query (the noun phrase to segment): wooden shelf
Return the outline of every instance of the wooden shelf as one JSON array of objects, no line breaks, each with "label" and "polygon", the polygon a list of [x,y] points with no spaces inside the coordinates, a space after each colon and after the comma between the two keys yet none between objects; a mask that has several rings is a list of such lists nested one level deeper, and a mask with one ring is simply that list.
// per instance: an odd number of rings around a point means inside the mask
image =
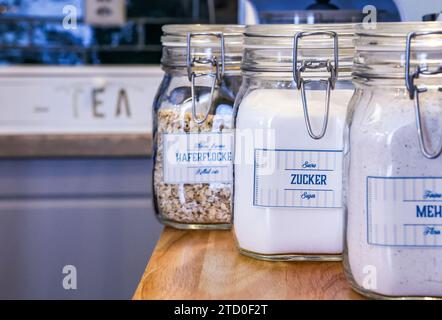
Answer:
[{"label": "wooden shelf", "polygon": [[133,298],[137,300],[142,299],[363,299],[360,295],[351,290],[346,280],[341,263],[335,262],[270,262],[257,260],[238,254],[231,231],[184,231],[165,228],[159,240]]},{"label": "wooden shelf", "polygon": [[23,158],[54,157],[126,157],[130,156],[143,157],[151,156],[152,140],[151,134],[40,134],[36,135],[0,135],[0,158]]}]

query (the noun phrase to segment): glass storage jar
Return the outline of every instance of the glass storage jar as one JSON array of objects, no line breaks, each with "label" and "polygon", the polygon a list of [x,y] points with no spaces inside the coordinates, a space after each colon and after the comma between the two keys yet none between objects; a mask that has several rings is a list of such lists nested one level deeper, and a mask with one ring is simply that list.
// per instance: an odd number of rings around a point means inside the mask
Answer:
[{"label": "glass storage jar", "polygon": [[378,298],[442,297],[442,160],[441,156],[442,115],[442,23],[389,23],[378,24],[376,29],[359,29],[356,45],[354,71],[356,91],[349,110],[348,125],[348,152],[345,157],[347,179],[347,216],[346,247],[344,256],[347,275],[354,289],[368,296]]},{"label": "glass storage jar", "polygon": [[343,135],[347,105],[354,91],[350,76],[354,51],[353,41],[354,25],[350,24],[335,25],[265,25],[247,26],[245,34],[245,46],[243,64],[243,82],[235,103],[236,125],[235,141],[234,210],[234,230],[239,249],[243,254],[265,260],[341,260],[344,238],[344,213],[342,193]]},{"label": "glass storage jar", "polygon": [[189,229],[225,229],[231,227],[233,164],[233,134],[232,129],[234,100],[241,83],[240,68],[243,46],[243,27],[234,25],[165,25],[163,29],[162,45],[163,43],[162,64],[165,74],[154,102],[153,112],[154,126],[154,140],[153,197],[157,216],[162,223],[178,228]]}]

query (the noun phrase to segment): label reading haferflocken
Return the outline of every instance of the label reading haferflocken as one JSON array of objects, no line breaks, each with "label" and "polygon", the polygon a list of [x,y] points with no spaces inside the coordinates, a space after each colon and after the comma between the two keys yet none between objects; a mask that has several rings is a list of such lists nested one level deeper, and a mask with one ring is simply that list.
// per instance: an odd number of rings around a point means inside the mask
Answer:
[{"label": "label reading haferflocken", "polygon": [[254,206],[271,207],[328,208],[342,208],[342,163],[343,155],[342,150],[301,150],[271,149],[255,149],[254,160],[254,193],[253,202]]},{"label": "label reading haferflocken", "polygon": [[433,247],[442,246],[442,177],[374,177],[368,176],[366,182],[367,230],[367,242],[374,245],[393,246],[408,246]]},{"label": "label reading haferflocken", "polygon": [[163,142],[164,162],[163,166],[164,182],[169,184],[190,183],[230,183],[232,180],[233,152],[233,132],[214,133],[207,132],[205,133],[167,133],[163,134]]}]

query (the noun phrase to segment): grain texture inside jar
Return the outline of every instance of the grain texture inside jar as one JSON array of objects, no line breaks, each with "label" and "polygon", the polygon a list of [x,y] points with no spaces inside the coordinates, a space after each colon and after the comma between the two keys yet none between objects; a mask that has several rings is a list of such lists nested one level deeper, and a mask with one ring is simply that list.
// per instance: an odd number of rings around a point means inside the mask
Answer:
[{"label": "grain texture inside jar", "polygon": [[[157,203],[164,217],[173,221],[185,223],[230,223],[231,219],[231,197],[232,189],[231,184],[223,183],[172,184],[164,183],[164,170],[163,166],[164,162],[164,133],[195,133],[212,132],[213,127],[214,115],[209,115],[204,123],[198,125],[192,118],[191,112],[185,112],[184,115],[177,109],[158,110],[158,150],[157,150],[154,174],[156,183],[154,185],[157,196]],[[228,129],[224,123],[220,128],[220,130]],[[202,113],[197,116],[202,117]]]}]

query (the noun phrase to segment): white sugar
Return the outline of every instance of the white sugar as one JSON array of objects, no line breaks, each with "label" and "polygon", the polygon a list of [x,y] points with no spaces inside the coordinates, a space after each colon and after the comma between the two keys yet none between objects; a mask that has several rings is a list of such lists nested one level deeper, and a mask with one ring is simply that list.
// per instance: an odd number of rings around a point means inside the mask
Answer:
[{"label": "white sugar", "polygon": [[[234,208],[234,229],[240,248],[260,254],[339,254],[343,251],[344,207],[332,208],[301,208],[290,205],[283,207],[254,206],[254,164],[245,160],[253,158],[255,149],[266,148],[288,150],[343,150],[343,131],[347,104],[354,90],[334,90],[331,94],[330,116],[327,132],[321,140],[314,140],[308,135],[299,91],[295,89],[258,89],[247,94],[240,104],[236,123],[237,131],[235,158],[235,177]],[[320,130],[324,112],[324,91],[309,91],[308,98],[310,114],[315,134]],[[250,141],[238,143],[239,137],[243,131],[256,129],[256,133],[262,128],[264,136],[270,132],[274,133],[275,143],[272,147],[263,142],[255,133],[254,141]],[[335,169],[341,180],[341,163],[337,163]],[[281,181],[275,181],[275,186]]]}]

